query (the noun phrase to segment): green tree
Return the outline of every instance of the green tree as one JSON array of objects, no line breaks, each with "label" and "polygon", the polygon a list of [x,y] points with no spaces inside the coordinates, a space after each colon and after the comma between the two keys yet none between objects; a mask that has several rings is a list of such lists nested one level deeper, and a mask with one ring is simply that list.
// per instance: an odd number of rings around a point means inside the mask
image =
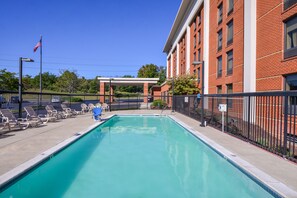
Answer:
[{"label": "green tree", "polygon": [[89,88],[88,92],[91,93],[98,93],[99,91],[99,86],[98,81],[96,76],[94,79],[88,80]]},{"label": "green tree", "polygon": [[136,77],[143,78],[159,78],[159,80],[157,84],[160,85],[164,82],[165,82],[166,78],[166,72],[165,67],[161,66],[159,67],[156,65],[152,64],[148,64],[143,66],[138,70],[138,76]]},{"label": "green tree", "polygon": [[75,93],[78,89],[79,85],[79,82],[78,75],[73,71],[66,70],[59,73],[61,73],[61,76],[60,76],[55,84],[55,89],[58,91],[71,93]]},{"label": "green tree", "polygon": [[160,66],[159,69],[159,78],[158,85],[160,85],[166,81],[166,68],[162,66]]},{"label": "green tree", "polygon": [[23,88],[25,90],[27,90],[33,88],[33,80],[31,76],[30,75],[26,75],[22,78]]},{"label": "green tree", "polygon": [[89,80],[88,80],[83,77],[79,79],[79,86],[78,88],[79,92],[86,93],[88,93],[90,87],[89,84]]},{"label": "green tree", "polygon": [[[54,85],[57,81],[57,76],[53,74],[48,72],[44,72],[43,74],[42,72],[42,88],[48,90],[54,90]],[[33,79],[33,88],[38,89],[39,89],[40,85],[40,75],[36,75]]]},{"label": "green tree", "polygon": [[15,77],[16,73],[14,73],[10,72],[5,69],[1,69],[3,70],[0,70],[0,90],[10,90],[14,91],[18,89],[18,79]]},{"label": "green tree", "polygon": [[[115,90],[115,92],[123,92],[134,93],[141,92],[143,91],[143,87],[141,86],[134,86],[130,85],[126,86],[120,85],[122,86],[117,86]],[[126,75],[122,76],[122,78],[134,78],[134,76],[130,75]]]},{"label": "green tree", "polygon": [[157,78],[159,77],[159,73],[160,69],[157,65],[151,64],[145,64],[147,65],[143,65],[138,71],[138,75],[136,75],[140,78]]},{"label": "green tree", "polygon": [[174,83],[174,95],[190,95],[195,94],[201,91],[196,87],[196,79],[194,75],[181,75],[183,76],[175,77],[174,76],[173,81],[171,80],[167,81],[167,83],[170,87],[170,91],[172,95],[172,83]]}]

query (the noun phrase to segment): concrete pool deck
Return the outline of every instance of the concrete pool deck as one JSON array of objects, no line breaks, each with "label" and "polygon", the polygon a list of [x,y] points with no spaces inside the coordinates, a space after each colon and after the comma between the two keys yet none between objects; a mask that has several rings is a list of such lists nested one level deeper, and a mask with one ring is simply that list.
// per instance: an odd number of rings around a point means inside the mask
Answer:
[{"label": "concrete pool deck", "polygon": [[[73,137],[77,133],[85,130],[96,123],[91,118],[91,114],[84,114],[76,117],[62,120],[58,122],[48,123],[47,126],[43,126],[36,128],[32,128],[22,131],[12,131],[0,136],[0,175],[4,174],[47,150],[71,137]],[[163,111],[162,114],[166,114],[171,116],[175,119],[180,121],[195,134],[204,137],[229,151],[232,155],[246,162],[287,186],[297,192],[297,165],[280,157],[270,153],[262,149],[256,147],[248,143],[221,132],[211,127],[200,127],[198,122],[179,113],[173,113],[169,110],[167,111]],[[131,110],[127,111],[116,111],[104,113],[103,118],[107,117],[114,114],[160,114],[161,110]],[[286,194],[287,197],[295,197],[288,194]]]}]

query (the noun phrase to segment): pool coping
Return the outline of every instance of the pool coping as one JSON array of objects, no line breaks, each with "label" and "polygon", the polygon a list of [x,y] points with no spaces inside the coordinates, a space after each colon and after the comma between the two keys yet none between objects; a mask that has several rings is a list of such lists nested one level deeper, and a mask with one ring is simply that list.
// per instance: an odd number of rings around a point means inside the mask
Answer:
[{"label": "pool coping", "polygon": [[116,115],[110,115],[100,122],[93,124],[83,131],[75,132],[74,135],[69,138],[66,139],[58,144],[47,150],[39,154],[33,158],[23,163],[0,176],[0,190],[3,186],[4,187],[17,178],[33,168],[37,166],[46,160],[51,158],[54,154],[62,150],[71,144],[90,132],[95,128],[101,125],[111,118]]},{"label": "pool coping", "polygon": [[172,115],[168,115],[171,119],[177,123],[188,131],[194,136],[200,140],[212,149],[231,163],[237,168],[241,171],[249,176],[261,185],[265,185],[264,187],[268,188],[272,194],[282,197],[297,197],[297,192],[290,188],[288,186],[269,175],[264,172],[248,162],[239,157],[235,154],[230,151],[204,135],[195,129],[186,124],[181,120]]},{"label": "pool coping", "polygon": [[31,169],[37,166],[48,159],[49,159],[56,153],[62,150],[88,133],[111,118],[118,115],[121,116],[162,116],[170,118],[193,135],[231,163],[233,165],[245,174],[249,176],[257,182],[263,187],[271,193],[278,196],[285,197],[297,197],[297,192],[293,190],[284,184],[252,165],[248,162],[242,159],[227,149],[221,146],[217,143],[191,127],[178,118],[173,115],[169,115],[159,114],[153,113],[155,114],[113,114],[107,117],[101,122],[96,123],[90,126],[85,130],[76,133],[71,137],[66,139],[60,143],[53,147],[45,151],[33,158],[16,167],[0,176],[0,189],[8,185],[20,176],[24,174]]}]

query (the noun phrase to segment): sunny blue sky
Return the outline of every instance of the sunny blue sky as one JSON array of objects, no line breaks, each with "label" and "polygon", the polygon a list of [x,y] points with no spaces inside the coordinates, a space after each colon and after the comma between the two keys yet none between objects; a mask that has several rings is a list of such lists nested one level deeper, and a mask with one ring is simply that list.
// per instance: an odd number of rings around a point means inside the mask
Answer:
[{"label": "sunny blue sky", "polygon": [[27,74],[34,76],[39,74],[39,50],[34,54],[33,49],[42,34],[43,38],[43,72],[49,72],[58,75],[60,70],[67,69],[74,70],[81,76],[88,78],[93,78],[98,75],[103,76],[122,76],[127,74],[136,76],[139,68],[145,64],[151,63],[161,66],[166,66],[166,56],[162,51],[181,2],[181,0],[151,0],[147,1],[143,0],[11,0],[7,1],[1,1],[0,12],[0,70],[5,68],[9,71],[18,73],[18,57],[26,57],[34,59],[35,63],[24,63],[23,75]]}]

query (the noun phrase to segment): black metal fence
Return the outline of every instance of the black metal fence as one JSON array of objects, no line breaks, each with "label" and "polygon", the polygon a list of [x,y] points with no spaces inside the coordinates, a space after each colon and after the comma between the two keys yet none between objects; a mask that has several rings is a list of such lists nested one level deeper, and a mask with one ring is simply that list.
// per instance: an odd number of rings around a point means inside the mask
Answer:
[{"label": "black metal fence", "polygon": [[[297,127],[296,119],[297,107],[297,94],[296,90],[291,92],[275,92],[253,93],[230,94],[210,95],[205,95],[204,100],[204,119],[207,124],[232,135],[249,142],[269,151],[287,158],[297,163],[297,135],[296,131]],[[174,96],[173,105],[174,110],[197,120],[201,121],[201,111],[202,113],[201,101],[195,96],[188,96]],[[219,104],[227,104],[227,111],[223,113],[218,110]]]},{"label": "black metal fence", "polygon": [[[88,94],[71,94],[45,93],[23,92],[23,98],[22,107],[27,106],[33,106],[37,111],[37,113],[45,113],[45,106],[50,103],[59,110],[62,103],[67,104],[71,108],[80,111],[82,103],[88,104],[91,103],[95,104],[101,102],[106,102],[109,106],[111,111],[117,110],[140,109],[160,109],[171,108],[176,111],[197,120],[202,121],[201,117],[203,114],[206,124],[249,142],[269,151],[285,157],[297,163],[297,135],[296,131],[297,127],[296,119],[297,109],[297,91],[290,92],[274,92],[252,93],[226,94],[205,95],[204,98],[199,99],[194,95],[174,96],[174,99],[167,95],[152,98],[151,96],[127,96]],[[10,108],[17,116],[19,108],[19,103],[18,92],[10,91],[0,91],[0,108]],[[219,104],[227,104],[227,111],[223,113],[218,110]],[[27,116],[22,110],[22,118]],[[204,108],[201,107],[202,101],[200,100],[204,100]],[[165,103],[154,103],[157,101],[162,101]],[[157,104],[154,108],[151,104]]]},{"label": "black metal fence", "polygon": [[[107,103],[109,106],[109,110],[113,111],[118,110],[141,109],[151,109],[152,102],[155,100],[169,101],[169,96],[156,97],[152,98],[151,96],[131,96],[125,95],[121,96],[115,95],[84,94],[73,94],[51,93],[44,93],[40,94],[35,92],[22,92],[22,101],[21,105],[22,109],[22,117],[26,117],[23,107],[28,106],[33,106],[37,113],[46,113],[45,106],[49,104],[53,105],[57,110],[61,109],[61,104],[67,104],[67,106],[78,111],[81,111],[81,104],[84,103],[88,105],[90,103],[95,104],[100,102],[103,103]],[[12,110],[12,112],[18,115],[20,105],[19,94],[17,91],[6,91],[0,90],[0,108],[7,108]],[[161,106],[156,108],[162,108]]]}]

